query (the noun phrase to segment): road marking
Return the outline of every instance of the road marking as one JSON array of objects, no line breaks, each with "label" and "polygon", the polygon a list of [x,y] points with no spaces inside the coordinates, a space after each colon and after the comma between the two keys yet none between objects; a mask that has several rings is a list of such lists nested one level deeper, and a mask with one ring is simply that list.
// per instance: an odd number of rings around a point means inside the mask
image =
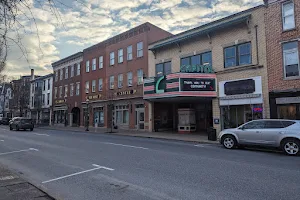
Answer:
[{"label": "road marking", "polygon": [[4,140],[0,140],[0,142],[4,142]]},{"label": "road marking", "polygon": [[93,171],[101,169],[109,170],[110,171],[114,171],[114,169],[102,166],[95,164],[92,165],[96,168],[94,168],[87,170],[71,174],[64,176],[49,180],[41,182],[43,183],[41,184],[43,184],[59,180],[67,178],[78,175]]},{"label": "road marking", "polygon": [[41,136],[51,136],[47,134],[34,133],[33,134]]},{"label": "road marking", "polygon": [[16,153],[22,152],[35,151],[40,151],[38,149],[30,148],[28,149],[21,150],[8,152],[2,153],[0,153],[0,156],[3,155],[11,154]]},{"label": "road marking", "polygon": [[105,144],[113,145],[127,147],[141,149],[148,150],[148,148],[141,147],[137,146],[126,145],[113,143],[106,142],[102,142]]},{"label": "road marking", "polygon": [[0,177],[0,181],[11,180],[17,178],[13,176],[6,176],[4,177]]},{"label": "road marking", "polygon": [[198,147],[204,148],[207,147],[212,147],[212,144],[198,144],[193,146]]}]

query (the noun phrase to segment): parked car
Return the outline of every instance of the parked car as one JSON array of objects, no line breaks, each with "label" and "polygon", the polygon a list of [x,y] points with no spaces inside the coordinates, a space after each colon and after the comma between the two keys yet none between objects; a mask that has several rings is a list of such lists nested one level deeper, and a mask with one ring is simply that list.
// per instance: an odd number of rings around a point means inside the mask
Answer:
[{"label": "parked car", "polygon": [[17,117],[13,118],[10,122],[9,127],[10,125],[10,130],[14,130],[12,129],[18,130],[16,131],[23,129],[23,130],[30,129],[28,130],[33,131],[34,127],[33,121],[31,119],[20,117]]},{"label": "parked car", "polygon": [[226,129],[220,132],[218,138],[220,142],[225,148],[230,149],[241,146],[246,145],[255,145],[267,147],[274,147],[282,149],[286,154],[291,155],[300,155],[300,120],[263,119],[261,120],[255,120],[244,124],[236,128],[230,129]]},{"label": "parked car", "polygon": [[9,125],[9,121],[10,119],[6,117],[2,117],[0,120],[0,124],[5,125]]}]

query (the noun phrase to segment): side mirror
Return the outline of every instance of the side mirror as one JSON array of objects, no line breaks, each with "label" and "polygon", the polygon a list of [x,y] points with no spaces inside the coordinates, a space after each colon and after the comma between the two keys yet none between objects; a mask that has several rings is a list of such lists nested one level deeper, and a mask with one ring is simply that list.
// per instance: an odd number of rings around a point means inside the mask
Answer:
[{"label": "side mirror", "polygon": [[244,130],[245,129],[244,126],[242,126],[238,129]]}]

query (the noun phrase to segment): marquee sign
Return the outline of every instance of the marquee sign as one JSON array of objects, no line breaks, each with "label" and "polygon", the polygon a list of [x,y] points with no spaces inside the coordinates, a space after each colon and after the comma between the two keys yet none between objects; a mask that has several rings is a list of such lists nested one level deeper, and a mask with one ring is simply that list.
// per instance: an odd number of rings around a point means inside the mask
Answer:
[{"label": "marquee sign", "polygon": [[216,86],[215,79],[211,79],[193,78],[182,78],[180,79],[181,83],[181,91],[214,91],[216,90]]},{"label": "marquee sign", "polygon": [[211,65],[200,65],[196,64],[198,65],[182,65],[180,68],[180,72],[185,73],[214,73],[214,71]]}]

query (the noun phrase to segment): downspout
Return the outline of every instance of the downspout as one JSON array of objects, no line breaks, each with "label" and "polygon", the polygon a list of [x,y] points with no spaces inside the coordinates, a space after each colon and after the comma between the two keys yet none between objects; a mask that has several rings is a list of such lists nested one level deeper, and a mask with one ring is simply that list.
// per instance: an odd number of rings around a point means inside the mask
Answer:
[{"label": "downspout", "polygon": [[258,48],[259,50],[258,45],[258,29],[257,31],[258,25],[255,25],[255,33],[256,47],[256,51],[257,65],[259,65],[259,55]]}]

